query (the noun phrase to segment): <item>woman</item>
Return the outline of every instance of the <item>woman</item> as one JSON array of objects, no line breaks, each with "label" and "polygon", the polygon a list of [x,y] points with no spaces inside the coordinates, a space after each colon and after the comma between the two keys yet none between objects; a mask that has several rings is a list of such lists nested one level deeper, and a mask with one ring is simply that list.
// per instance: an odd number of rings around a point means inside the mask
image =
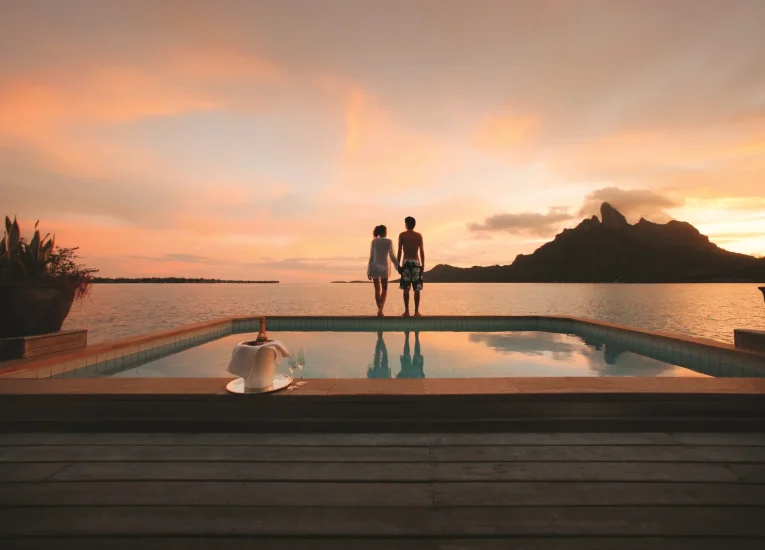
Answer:
[{"label": "woman", "polygon": [[387,348],[383,339],[383,335],[382,331],[378,331],[378,336],[375,348],[375,356],[372,364],[368,366],[367,374],[368,378],[391,378],[391,372],[389,364]]},{"label": "woman", "polygon": [[374,282],[375,294],[375,300],[378,307],[378,316],[384,316],[383,310],[387,296],[388,279],[390,275],[391,260],[396,266],[397,272],[399,268],[398,262],[394,254],[392,241],[387,238],[387,229],[383,224],[374,228],[367,274],[368,278]]}]

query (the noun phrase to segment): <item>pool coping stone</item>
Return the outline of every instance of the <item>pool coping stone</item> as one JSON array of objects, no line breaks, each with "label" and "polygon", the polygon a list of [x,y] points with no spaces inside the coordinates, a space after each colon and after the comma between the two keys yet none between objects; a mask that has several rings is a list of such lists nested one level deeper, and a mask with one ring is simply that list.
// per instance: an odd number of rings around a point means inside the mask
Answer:
[{"label": "pool coping stone", "polygon": [[716,395],[765,395],[765,378],[694,378],[658,377],[654,378],[616,377],[508,377],[504,378],[475,378],[399,379],[382,380],[362,379],[306,379],[305,384],[293,390],[284,390],[268,394],[242,395],[228,393],[224,387],[233,378],[153,378],[149,379],[127,378],[30,379],[0,379],[0,395],[8,396],[13,395],[146,395],[163,396],[196,395],[224,396],[229,399],[275,399],[303,396],[329,396],[333,397],[352,396],[460,395],[567,394],[649,394],[671,396]]}]

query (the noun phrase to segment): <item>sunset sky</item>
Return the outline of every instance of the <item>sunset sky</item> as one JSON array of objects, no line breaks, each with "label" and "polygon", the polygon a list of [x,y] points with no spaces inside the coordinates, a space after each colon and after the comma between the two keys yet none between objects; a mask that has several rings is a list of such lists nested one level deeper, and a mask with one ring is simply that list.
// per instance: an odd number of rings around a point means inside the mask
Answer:
[{"label": "sunset sky", "polygon": [[765,0],[581,0],[577,1],[445,0],[151,0],[0,0],[0,206],[30,229],[37,218],[62,246],[78,246],[85,261],[106,276],[195,276],[311,282],[364,277],[372,228],[385,223],[394,239],[408,214],[416,217],[424,237],[428,268],[442,262],[460,266],[506,264],[595,212],[606,199],[632,220],[688,220],[723,248],[761,256],[765,249]]}]

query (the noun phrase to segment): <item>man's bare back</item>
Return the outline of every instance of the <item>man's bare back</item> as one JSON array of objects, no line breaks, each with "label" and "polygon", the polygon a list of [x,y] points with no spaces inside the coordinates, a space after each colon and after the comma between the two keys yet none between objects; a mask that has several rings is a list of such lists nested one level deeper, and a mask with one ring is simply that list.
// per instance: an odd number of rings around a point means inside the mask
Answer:
[{"label": "man's bare back", "polygon": [[421,234],[412,230],[408,230],[399,234],[399,252],[398,257],[400,262],[403,251],[403,260],[420,261],[424,266],[424,258],[423,239]]}]

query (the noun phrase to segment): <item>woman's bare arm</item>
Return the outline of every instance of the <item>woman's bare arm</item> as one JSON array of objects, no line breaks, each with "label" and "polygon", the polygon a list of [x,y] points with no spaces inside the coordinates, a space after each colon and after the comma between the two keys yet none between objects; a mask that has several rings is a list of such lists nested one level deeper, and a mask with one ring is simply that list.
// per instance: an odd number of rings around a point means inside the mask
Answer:
[{"label": "woman's bare arm", "polygon": [[392,242],[391,240],[390,245],[388,251],[389,252],[389,256],[391,260],[396,267],[398,272],[400,268],[400,263],[397,257],[394,255]]}]

